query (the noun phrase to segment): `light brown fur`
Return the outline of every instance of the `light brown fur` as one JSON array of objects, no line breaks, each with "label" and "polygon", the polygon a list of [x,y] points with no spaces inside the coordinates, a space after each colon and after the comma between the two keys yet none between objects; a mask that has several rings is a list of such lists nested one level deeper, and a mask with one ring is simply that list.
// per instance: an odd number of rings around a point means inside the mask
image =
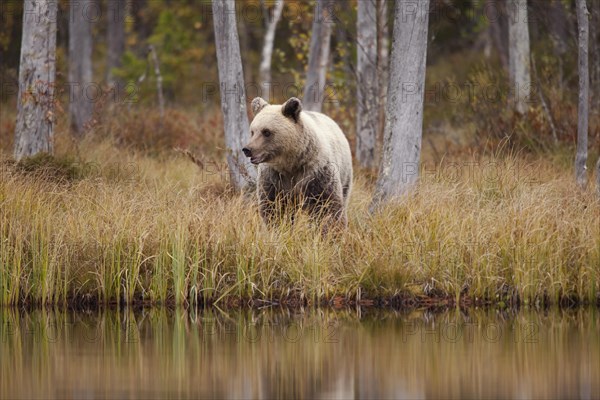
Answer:
[{"label": "light brown fur", "polygon": [[250,126],[251,139],[245,148],[254,164],[258,164],[258,177],[257,192],[261,216],[268,222],[279,216],[290,206],[308,210],[313,216],[347,225],[347,206],[352,184],[352,167],[350,147],[343,133],[337,124],[328,117],[320,113],[302,111],[300,100],[292,98],[282,105],[270,105],[260,98],[255,98],[251,104],[255,117]]}]

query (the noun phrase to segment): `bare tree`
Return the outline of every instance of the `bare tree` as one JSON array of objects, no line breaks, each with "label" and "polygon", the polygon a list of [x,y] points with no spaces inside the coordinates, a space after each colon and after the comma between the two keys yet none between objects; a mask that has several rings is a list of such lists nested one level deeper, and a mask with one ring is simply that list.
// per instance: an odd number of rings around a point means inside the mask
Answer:
[{"label": "bare tree", "polygon": [[563,57],[567,52],[569,47],[568,40],[569,42],[571,28],[570,23],[571,21],[566,11],[562,0],[553,0],[547,3],[548,11],[547,24],[554,51],[556,57]]},{"label": "bare tree", "polygon": [[324,98],[324,93],[327,69],[329,64],[330,42],[333,24],[334,12],[334,0],[316,0],[309,55],[307,76],[304,91],[303,108],[308,111],[321,111]]},{"label": "bare tree", "polygon": [[484,15],[489,25],[488,27],[489,35],[498,55],[500,63],[505,70],[509,71],[508,52],[505,39],[507,32],[506,20],[504,17],[506,12],[506,8],[504,5],[504,1],[492,0],[487,0],[484,6]]},{"label": "bare tree", "polygon": [[577,12],[578,29],[579,33],[578,38],[578,44],[579,48],[578,55],[579,83],[578,125],[577,142],[577,150],[575,162],[575,166],[576,180],[578,185],[583,188],[586,186],[587,180],[586,165],[588,153],[588,134],[589,102],[589,59],[588,55],[589,47],[589,14],[586,4],[586,0],[577,0],[576,4]]},{"label": "bare tree", "polygon": [[221,106],[224,118],[225,140],[228,152],[227,159],[230,172],[231,183],[236,190],[242,189],[245,185],[244,177],[254,179],[256,174],[255,168],[247,168],[246,159],[241,150],[247,138],[249,127],[249,123],[246,108],[246,99],[244,87],[244,79],[236,21],[235,6],[235,0],[212,0],[212,6],[221,98]]},{"label": "bare tree", "polygon": [[516,111],[523,114],[527,111],[527,102],[529,98],[531,82],[530,71],[530,48],[527,7],[527,0],[509,0],[508,6],[509,10],[509,71],[511,86],[514,92],[514,106]]},{"label": "bare tree", "polygon": [[375,150],[378,127],[378,85],[377,62],[378,53],[377,40],[377,9],[376,0],[364,0],[358,2],[357,35],[357,111],[356,134],[356,158],[363,167],[372,169],[375,165]]},{"label": "bare tree", "polygon": [[107,0],[108,13],[107,16],[108,20],[107,31],[107,81],[109,85],[114,85],[116,80],[112,72],[114,68],[117,68],[121,66],[121,58],[125,49],[125,29],[126,7],[126,0]]},{"label": "bare tree", "polygon": [[156,51],[153,45],[149,45],[148,48],[149,55],[151,56],[154,67],[154,72],[156,77],[157,93],[161,128],[164,121],[165,107],[164,102],[163,89],[162,85],[163,79],[160,70],[160,66],[158,56]]},{"label": "bare tree", "polygon": [[83,135],[92,117],[93,111],[93,101],[96,95],[95,87],[92,83],[92,20],[94,3],[90,0],[82,0],[80,1],[70,2],[69,28],[68,77],[70,86],[69,103],[69,112],[72,130],[78,137]]},{"label": "bare tree", "polygon": [[590,57],[591,61],[590,70],[591,101],[593,105],[592,110],[600,110],[600,1],[591,1],[588,10],[591,14],[590,35],[591,40],[590,43]]},{"label": "bare tree", "polygon": [[52,0],[26,0],[24,4],[21,52],[19,71],[19,83],[14,154],[16,160],[42,152],[52,153],[53,145],[54,99],[56,40],[57,2]]},{"label": "bare tree", "polygon": [[385,124],[385,114],[388,84],[389,62],[389,35],[388,12],[388,0],[377,0],[377,39],[378,55],[377,59],[378,87],[378,105],[379,113],[377,137],[379,142],[383,135]]},{"label": "bare tree", "polygon": [[550,36],[553,46],[554,55],[558,64],[558,79],[560,91],[564,91],[564,71],[563,60],[569,49],[569,43],[573,35],[574,30],[572,24],[571,16],[565,8],[565,3],[561,0],[554,0],[543,5],[548,8],[547,16],[548,15],[546,23],[548,27]]},{"label": "bare tree", "polygon": [[596,164],[596,188],[598,196],[600,197],[600,156]]},{"label": "bare tree", "polygon": [[281,17],[284,6],[284,0],[277,0],[273,9],[272,15],[269,16],[269,12],[265,4],[263,2],[263,7],[265,8],[266,22],[266,31],[261,56],[261,61],[259,71],[261,86],[261,90],[262,98],[270,102],[271,80],[271,74],[272,56],[274,44],[276,27]]},{"label": "bare tree", "polygon": [[372,205],[372,209],[379,203],[388,199],[406,194],[414,185],[418,178],[422,136],[424,92],[426,65],[429,0],[416,2],[408,0],[397,0],[395,7],[387,108],[383,155]]},{"label": "bare tree", "polygon": [[154,72],[156,79],[156,86],[158,103],[160,120],[160,128],[162,129],[164,123],[165,105],[163,91],[163,85],[162,87],[163,80],[160,69],[160,65],[159,60],[156,49],[153,45],[149,45],[146,50],[146,68],[143,74],[137,79],[137,83],[138,87],[144,82],[149,74],[151,67],[151,62],[153,65]]}]

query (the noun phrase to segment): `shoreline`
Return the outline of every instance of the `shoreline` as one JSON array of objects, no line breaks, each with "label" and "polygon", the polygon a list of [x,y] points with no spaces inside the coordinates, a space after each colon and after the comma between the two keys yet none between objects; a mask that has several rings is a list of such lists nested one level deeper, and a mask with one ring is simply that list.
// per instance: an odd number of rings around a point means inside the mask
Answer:
[{"label": "shoreline", "polygon": [[469,296],[462,296],[458,301],[452,296],[422,296],[398,295],[391,297],[366,297],[359,300],[337,296],[312,301],[298,296],[288,296],[277,299],[247,298],[231,297],[215,303],[214,299],[199,299],[195,302],[187,302],[179,304],[173,300],[164,302],[156,302],[141,300],[130,302],[111,302],[105,303],[93,298],[68,300],[64,303],[48,304],[29,302],[20,302],[16,304],[0,304],[0,309],[22,309],[26,310],[55,309],[82,311],[98,310],[139,309],[177,309],[181,308],[186,310],[197,309],[249,310],[272,309],[298,310],[303,309],[326,309],[333,310],[354,308],[398,311],[431,310],[469,309],[471,308],[486,309],[518,310],[524,308],[533,308],[540,311],[551,309],[565,309],[600,308],[600,293],[596,301],[592,302],[567,296],[561,297],[555,302],[548,297],[531,302],[522,300],[516,295],[512,299],[494,301],[490,299],[475,299]]}]

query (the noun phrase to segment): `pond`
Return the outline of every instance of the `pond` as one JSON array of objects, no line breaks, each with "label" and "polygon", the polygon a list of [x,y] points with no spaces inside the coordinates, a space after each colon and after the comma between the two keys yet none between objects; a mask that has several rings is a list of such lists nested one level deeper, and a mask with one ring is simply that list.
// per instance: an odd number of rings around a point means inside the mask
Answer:
[{"label": "pond", "polygon": [[88,312],[0,309],[0,398],[153,398],[176,397],[211,398],[390,398],[600,398],[600,311],[595,308],[572,310],[458,310],[401,312],[373,309],[274,310],[270,309],[241,311],[156,309],[98,311]]}]

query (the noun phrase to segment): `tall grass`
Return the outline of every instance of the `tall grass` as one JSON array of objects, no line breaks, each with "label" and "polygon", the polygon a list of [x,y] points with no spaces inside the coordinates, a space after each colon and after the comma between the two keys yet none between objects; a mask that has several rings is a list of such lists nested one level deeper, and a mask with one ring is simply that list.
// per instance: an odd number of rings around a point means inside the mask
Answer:
[{"label": "tall grass", "polygon": [[[302,215],[292,224],[271,228],[264,227],[252,198],[230,194],[222,174],[200,169],[180,155],[150,157],[107,141],[88,141],[79,146],[80,164],[69,164],[79,173],[49,174],[46,167],[26,168],[2,159],[0,190],[0,304],[157,303],[237,305],[253,299],[254,304],[345,302],[387,302],[409,299],[409,304],[428,302],[494,303],[531,302],[555,303],[567,300],[596,303],[600,292],[600,204],[592,188],[582,192],[573,183],[571,170],[556,168],[551,162],[510,155],[451,159],[423,171],[421,182],[414,194],[373,214],[368,213],[373,183],[368,175],[358,171],[349,210],[349,229],[338,235],[325,236]],[[84,168],[93,162],[96,168]]]}]

